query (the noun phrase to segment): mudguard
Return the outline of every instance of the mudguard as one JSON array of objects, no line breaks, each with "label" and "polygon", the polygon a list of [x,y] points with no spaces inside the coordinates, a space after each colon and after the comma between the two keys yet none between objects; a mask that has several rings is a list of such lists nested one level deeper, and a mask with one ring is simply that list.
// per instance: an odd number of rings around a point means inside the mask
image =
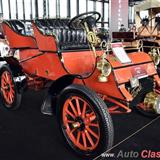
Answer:
[{"label": "mudguard", "polygon": [[47,115],[51,115],[53,114],[53,110],[56,109],[56,106],[53,107],[52,105],[56,104],[56,96],[67,86],[73,83],[73,82],[76,77],[75,75],[66,75],[62,77],[53,82],[52,82],[51,86],[50,86],[47,94],[41,107],[41,111],[42,113]]},{"label": "mudguard", "polygon": [[17,59],[12,56],[8,56],[10,57],[0,57],[0,66],[4,66],[2,65],[7,64],[10,68],[14,76],[18,76],[22,74],[23,74],[22,68],[20,64]]},{"label": "mudguard", "polygon": [[1,70],[2,66],[7,64],[7,62],[5,61],[1,61],[1,57],[0,60],[0,68]]},{"label": "mudguard", "polygon": [[0,57],[0,69],[5,65],[7,65],[11,71],[15,82],[17,87],[18,91],[21,92],[26,88],[26,78],[25,74],[24,74],[21,66],[17,59],[12,56],[8,57]]}]

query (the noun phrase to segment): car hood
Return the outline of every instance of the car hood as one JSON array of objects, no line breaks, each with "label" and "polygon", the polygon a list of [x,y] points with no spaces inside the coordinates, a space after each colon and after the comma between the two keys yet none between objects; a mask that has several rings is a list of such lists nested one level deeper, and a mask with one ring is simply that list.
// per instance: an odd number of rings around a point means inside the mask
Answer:
[{"label": "car hood", "polygon": [[157,74],[157,72],[154,64],[151,58],[147,53],[141,52],[135,52],[128,54],[128,55],[132,62],[130,63],[123,64],[113,55],[109,55],[108,58],[107,58],[111,65],[117,82],[118,84],[122,84],[128,82],[133,77],[137,77],[139,79]]}]

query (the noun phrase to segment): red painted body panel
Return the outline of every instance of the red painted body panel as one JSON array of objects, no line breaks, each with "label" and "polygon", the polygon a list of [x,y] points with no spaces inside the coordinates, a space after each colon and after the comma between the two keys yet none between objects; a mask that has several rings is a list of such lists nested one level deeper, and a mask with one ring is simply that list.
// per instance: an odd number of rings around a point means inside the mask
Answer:
[{"label": "red painted body panel", "polygon": [[[64,62],[64,64],[67,70],[72,74],[83,74],[81,75],[92,72],[95,66],[95,64],[96,62],[94,53],[92,51],[88,50],[89,51],[84,51],[68,52],[62,53],[63,58]],[[97,51],[97,54],[102,54],[102,51]]]},{"label": "red painted body panel", "polygon": [[108,78],[108,82],[102,83],[98,81],[98,77],[100,73],[99,72],[97,69],[94,74],[92,76],[85,80],[86,85],[94,90],[99,93],[104,95],[108,95],[119,98],[120,99],[124,99],[124,97],[118,88],[114,78],[114,76],[112,72],[111,74]]},{"label": "red painted body panel", "polygon": [[[132,77],[136,77],[132,74],[132,69],[137,67],[138,68],[144,68],[145,72],[146,70],[146,75],[144,75],[144,77],[148,75],[149,76],[156,74],[156,70],[154,64],[152,63],[146,63],[148,64],[136,65],[129,67],[122,68],[114,70],[114,72],[117,83],[120,83],[118,84],[129,82]],[[141,78],[140,76],[139,78]]]},{"label": "red painted body panel", "polygon": [[134,53],[129,53],[128,55],[132,62],[132,63],[123,64],[117,59],[119,58],[116,58],[113,54],[108,56],[107,60],[108,58],[108,60],[111,64],[113,68],[121,67],[125,67],[131,65],[140,64],[145,62],[152,61],[150,56],[147,54],[143,52],[132,52]]},{"label": "red painted body panel", "polygon": [[3,25],[3,29],[7,39],[9,43],[10,48],[37,48],[37,44],[34,38],[30,36],[26,36],[20,35],[21,34],[15,32],[5,23],[1,24]]},{"label": "red painted body panel", "polygon": [[57,46],[55,37],[54,39],[53,36],[47,36],[42,34],[35,25],[33,22],[32,26],[33,25],[34,34],[36,39],[39,50],[44,51],[50,51],[52,52],[57,51]]},{"label": "red painted body panel", "polygon": [[[46,78],[51,80],[55,80],[60,77],[66,74],[67,74],[63,68],[59,58],[57,54],[55,53],[49,52],[45,52],[44,54],[40,56],[27,61],[22,63],[22,66],[25,72],[29,74],[36,75],[40,77]],[[24,50],[20,51],[20,56],[21,60],[23,60],[29,57],[31,57],[37,55],[42,52],[36,50]]]}]

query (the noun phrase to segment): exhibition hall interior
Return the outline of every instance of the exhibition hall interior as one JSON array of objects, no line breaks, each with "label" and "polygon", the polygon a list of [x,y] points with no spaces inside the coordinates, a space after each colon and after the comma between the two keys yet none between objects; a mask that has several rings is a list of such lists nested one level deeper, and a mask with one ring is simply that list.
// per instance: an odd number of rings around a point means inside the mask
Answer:
[{"label": "exhibition hall interior", "polygon": [[160,159],[160,130],[159,126],[160,120],[160,0],[0,0],[0,160],[113,160],[136,159],[140,160],[145,159]]}]

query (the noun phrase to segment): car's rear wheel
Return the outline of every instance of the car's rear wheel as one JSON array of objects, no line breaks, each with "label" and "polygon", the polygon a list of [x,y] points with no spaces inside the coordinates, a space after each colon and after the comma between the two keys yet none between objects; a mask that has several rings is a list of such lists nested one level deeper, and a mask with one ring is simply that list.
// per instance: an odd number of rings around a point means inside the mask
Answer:
[{"label": "car's rear wheel", "polygon": [[15,110],[19,108],[21,101],[21,97],[22,97],[20,93],[19,94],[15,83],[14,82],[11,70],[9,68],[7,65],[4,65],[0,70],[0,88],[1,102],[4,107],[10,110]]},{"label": "car's rear wheel", "polygon": [[82,156],[87,156],[94,157],[100,154],[108,149],[112,146],[113,142],[113,127],[111,118],[107,110],[107,108],[105,104],[100,97],[97,96],[97,94],[84,86],[76,85],[70,85],[63,90],[60,96],[58,106],[57,112],[57,116],[59,119],[60,124],[60,128],[67,143],[75,152]]}]

